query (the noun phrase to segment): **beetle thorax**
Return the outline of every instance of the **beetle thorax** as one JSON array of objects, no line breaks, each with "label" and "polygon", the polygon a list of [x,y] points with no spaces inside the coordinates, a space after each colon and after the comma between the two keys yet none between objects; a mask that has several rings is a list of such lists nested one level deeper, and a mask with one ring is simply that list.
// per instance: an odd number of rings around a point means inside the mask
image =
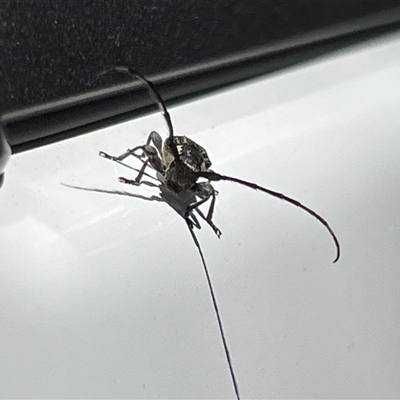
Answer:
[{"label": "beetle thorax", "polygon": [[171,148],[170,138],[165,140],[163,150],[163,162],[165,166],[165,173],[166,183],[169,188],[176,192],[192,188],[197,181],[198,177],[196,173],[206,171],[210,168],[211,164],[205,149],[190,139],[184,136],[173,136],[174,143],[179,159],[175,161],[174,152]]}]

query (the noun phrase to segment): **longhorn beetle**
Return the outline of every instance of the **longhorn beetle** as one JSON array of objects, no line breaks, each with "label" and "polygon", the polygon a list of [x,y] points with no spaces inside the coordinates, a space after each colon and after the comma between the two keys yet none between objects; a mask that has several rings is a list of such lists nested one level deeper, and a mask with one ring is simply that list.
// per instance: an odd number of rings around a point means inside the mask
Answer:
[{"label": "longhorn beetle", "polygon": [[[145,171],[147,167],[151,167],[156,171],[162,193],[168,193],[173,196],[182,196],[186,193],[186,203],[183,215],[202,260],[206,275],[214,307],[236,397],[240,398],[238,388],[229,353],[215,296],[203,254],[193,228],[199,224],[193,215],[193,211],[198,211],[200,215],[210,226],[219,238],[222,233],[213,221],[213,216],[217,192],[209,181],[231,181],[265,193],[290,203],[300,208],[318,220],[327,229],[333,240],[336,250],[336,254],[333,264],[340,259],[340,244],[334,232],[326,220],[313,210],[292,198],[254,183],[230,176],[220,174],[211,170],[211,162],[204,148],[185,136],[175,136],[170,115],[160,94],[151,81],[147,79],[133,68],[126,66],[113,66],[101,72],[98,77],[112,71],[128,74],[145,84],[151,97],[158,105],[168,126],[169,134],[163,143],[161,136],[155,130],[150,133],[145,144],[130,149],[118,156],[112,156],[102,151],[99,154],[100,156],[120,163],[129,156],[134,156],[142,161],[142,165],[135,179],[119,178],[120,183],[135,185],[141,185],[143,176],[148,174]],[[198,207],[211,200],[206,217],[199,211]],[[204,177],[206,181],[198,181]]]}]

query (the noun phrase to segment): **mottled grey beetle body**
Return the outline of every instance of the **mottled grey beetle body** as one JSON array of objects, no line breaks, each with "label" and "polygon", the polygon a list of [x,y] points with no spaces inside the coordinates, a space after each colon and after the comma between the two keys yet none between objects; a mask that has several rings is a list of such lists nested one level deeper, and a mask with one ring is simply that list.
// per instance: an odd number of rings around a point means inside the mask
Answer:
[{"label": "mottled grey beetle body", "polygon": [[181,161],[194,172],[205,172],[210,168],[212,164],[205,149],[190,139],[185,136],[174,136],[174,142],[176,146]]},{"label": "mottled grey beetle body", "polygon": [[165,167],[165,181],[167,186],[172,190],[178,193],[178,192],[191,189],[196,183],[199,177],[193,173],[208,171],[207,170],[211,167],[211,162],[205,149],[190,139],[185,136],[174,136],[173,141],[179,157],[179,162],[175,162],[175,158],[173,154],[173,150],[170,145],[170,139],[165,139],[162,154],[163,163]]}]

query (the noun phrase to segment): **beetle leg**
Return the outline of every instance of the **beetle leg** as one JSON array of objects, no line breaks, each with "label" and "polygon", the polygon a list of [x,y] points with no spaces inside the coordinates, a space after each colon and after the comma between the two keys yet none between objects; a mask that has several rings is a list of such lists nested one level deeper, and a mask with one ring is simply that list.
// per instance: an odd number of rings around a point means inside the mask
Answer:
[{"label": "beetle leg", "polygon": [[[133,149],[129,149],[121,155],[117,156],[112,156],[102,151],[99,154],[100,156],[117,162],[121,162],[130,155],[134,156],[144,163],[143,164],[136,178],[133,180],[121,177],[119,178],[119,182],[136,185],[140,184],[142,178],[145,173],[145,168],[149,165],[158,172],[162,174],[164,173],[164,166],[160,157],[161,156],[162,140],[161,136],[155,131],[152,131],[149,135],[145,145],[137,146]],[[142,150],[142,154],[137,154],[138,150]],[[154,144],[155,148],[150,144]]]},{"label": "beetle leg", "polygon": [[212,197],[208,213],[207,214],[206,220],[207,222],[211,227],[219,239],[222,234],[222,233],[218,227],[214,224],[212,220],[213,216],[214,208],[215,208],[216,196],[217,192],[213,189],[211,196]]},{"label": "beetle leg", "polygon": [[186,211],[185,216],[188,216],[192,210],[197,209],[201,205],[208,201],[211,196],[211,201],[209,209],[206,218],[200,211],[199,213],[210,226],[213,230],[216,235],[217,235],[219,239],[222,233],[218,227],[213,223],[212,219],[215,206],[216,197],[217,191],[213,188],[211,184],[207,183],[201,183],[196,185],[195,189],[195,194],[201,198],[201,199],[193,203],[188,206]]},{"label": "beetle leg", "polygon": [[144,174],[146,168],[149,164],[158,172],[162,174],[164,173],[164,167],[160,158],[157,153],[156,149],[148,144],[141,146],[143,151],[147,158],[148,159],[142,160],[143,164],[137,176],[134,180],[130,180],[122,177],[118,178],[120,182],[125,183],[136,185],[140,184],[142,178]]},{"label": "beetle leg", "polygon": [[[143,162],[143,157],[146,156],[150,158],[157,156],[157,152],[158,152],[158,158],[162,157],[161,156],[162,150],[162,139],[160,135],[156,131],[152,131],[148,137],[145,145],[136,146],[135,148],[126,150],[127,151],[118,156],[112,156],[102,151],[98,154],[102,157],[115,161],[122,161],[130,155],[134,156],[139,159]],[[149,144],[153,144],[158,151],[153,151],[155,149]],[[142,150],[142,154],[137,154],[137,150]],[[159,173],[159,168],[155,168]],[[150,162],[151,166],[152,164],[151,160]]]},{"label": "beetle leg", "polygon": [[106,153],[102,151],[99,152],[99,156],[109,159],[113,161],[123,161],[124,159],[130,155],[132,155],[140,159],[143,157],[136,154],[134,153],[142,148],[142,151],[144,146],[138,146],[133,149],[129,149],[124,153],[118,156],[113,156]]},{"label": "beetle leg", "polygon": [[162,154],[162,139],[160,135],[156,131],[152,131],[149,135],[149,136],[146,143],[148,145],[152,142],[158,151],[160,158]]},{"label": "beetle leg", "polygon": [[140,184],[145,170],[150,160],[148,159],[144,161],[142,166],[136,178],[132,180],[127,178],[121,177],[118,178],[119,182],[127,184],[138,185]]}]

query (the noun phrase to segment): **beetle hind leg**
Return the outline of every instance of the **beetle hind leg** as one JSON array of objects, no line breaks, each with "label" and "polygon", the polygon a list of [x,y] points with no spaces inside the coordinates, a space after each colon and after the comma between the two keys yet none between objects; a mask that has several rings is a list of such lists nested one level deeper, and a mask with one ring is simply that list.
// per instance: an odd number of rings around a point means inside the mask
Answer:
[{"label": "beetle hind leg", "polygon": [[[195,209],[199,214],[208,224],[212,229],[219,239],[222,234],[221,230],[216,226],[212,220],[215,207],[216,197],[218,193],[209,182],[197,183],[194,189],[196,196],[201,197],[198,201],[189,205],[186,211],[186,217]],[[206,217],[198,207],[208,201],[211,197],[211,201]]]}]

